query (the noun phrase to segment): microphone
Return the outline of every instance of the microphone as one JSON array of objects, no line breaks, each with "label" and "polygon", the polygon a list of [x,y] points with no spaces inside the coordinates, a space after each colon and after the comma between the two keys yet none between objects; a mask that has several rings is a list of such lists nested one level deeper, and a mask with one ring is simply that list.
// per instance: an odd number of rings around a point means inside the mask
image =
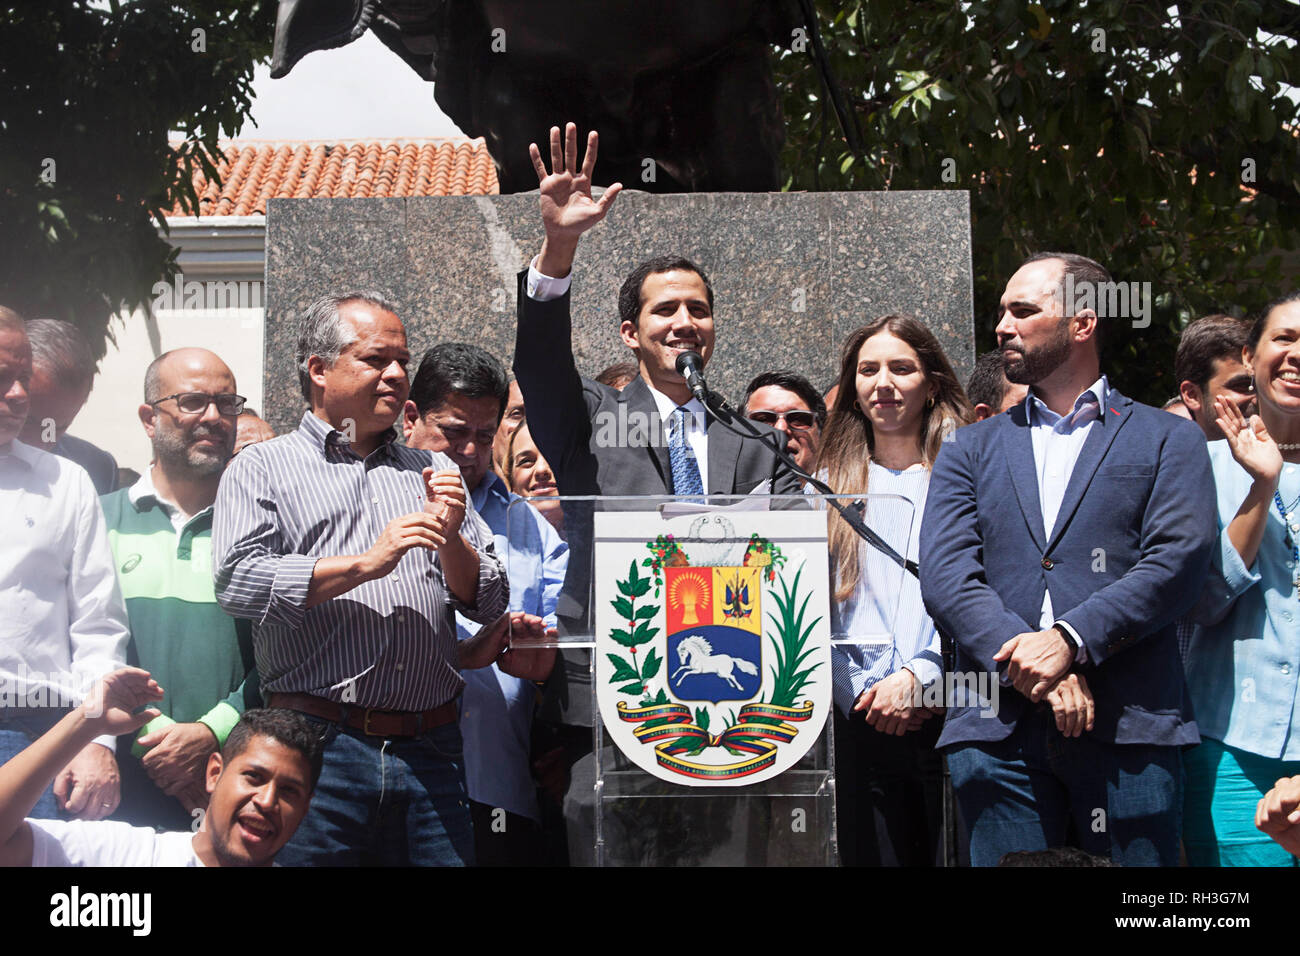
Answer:
[{"label": "microphone", "polygon": [[707,408],[709,407],[708,397],[710,393],[703,376],[703,359],[697,352],[688,351],[682,353],[677,357],[675,365],[677,371],[686,381],[693,395]]}]

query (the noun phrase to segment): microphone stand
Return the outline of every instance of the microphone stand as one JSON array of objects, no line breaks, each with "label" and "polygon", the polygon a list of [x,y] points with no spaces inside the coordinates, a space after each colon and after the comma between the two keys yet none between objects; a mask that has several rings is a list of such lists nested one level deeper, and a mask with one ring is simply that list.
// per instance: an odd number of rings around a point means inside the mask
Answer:
[{"label": "microphone stand", "polygon": [[[826,495],[836,494],[829,486],[800,468],[786,450],[778,434],[765,434],[747,418],[738,414],[718,395],[702,384],[696,395],[725,428],[744,439],[757,439],[769,448],[777,458],[799,477]],[[911,574],[919,579],[919,564],[900,554],[875,532],[866,525],[856,508],[829,496],[825,501],[834,508],[855,533],[870,545]],[[733,425],[742,425],[744,432]]]}]

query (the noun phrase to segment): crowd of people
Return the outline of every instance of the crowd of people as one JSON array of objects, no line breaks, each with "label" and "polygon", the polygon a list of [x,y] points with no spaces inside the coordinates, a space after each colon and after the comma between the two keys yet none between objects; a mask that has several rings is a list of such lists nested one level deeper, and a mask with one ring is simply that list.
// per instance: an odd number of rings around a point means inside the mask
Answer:
[{"label": "crowd of people", "polygon": [[[558,496],[801,494],[813,478],[860,500],[863,519],[920,567],[908,574],[828,512],[833,631],[851,638],[832,649],[838,847],[846,865],[935,865],[955,835],[961,861],[985,867],[1068,846],[1083,859],[1126,865],[1298,865],[1300,818],[1300,292],[1281,297],[1251,322],[1218,314],[1189,324],[1174,360],[1180,395],[1162,411],[1124,397],[1100,367],[1107,317],[1066,306],[1061,289],[1111,281],[1102,264],[1068,252],[1034,254],[1009,278],[998,309],[997,349],[980,357],[965,387],[924,318],[892,313],[865,323],[842,343],[838,374],[824,393],[796,370],[764,370],[748,385],[739,410],[790,457],[724,429],[676,368],[683,351],[709,361],[715,347],[714,289],[701,267],[676,254],[636,266],[618,294],[619,331],[633,358],[588,379],[574,365],[568,301],[581,235],[605,219],[621,187],[592,194],[596,133],[581,158],[573,124],[551,132],[549,166],[534,145],[544,244],[520,276],[514,374],[479,345],[445,342],[423,354],[413,375],[399,308],[373,290],[323,295],[299,317],[297,363],[305,410],[295,430],[277,437],[248,407],[227,364],[204,348],[166,351],[144,370],[139,418],[154,452],[144,474],[127,473],[102,449],[65,434],[90,391],[96,363],[75,326],[0,310],[0,483],[6,535],[0,558],[0,862],[12,865],[579,865],[594,862],[596,799],[590,652],[555,648],[556,631],[590,627],[591,508]],[[602,421],[653,421],[651,433],[604,441]],[[932,693],[968,675],[980,698]],[[960,813],[944,820],[946,776]],[[890,643],[850,640],[887,629]]]}]

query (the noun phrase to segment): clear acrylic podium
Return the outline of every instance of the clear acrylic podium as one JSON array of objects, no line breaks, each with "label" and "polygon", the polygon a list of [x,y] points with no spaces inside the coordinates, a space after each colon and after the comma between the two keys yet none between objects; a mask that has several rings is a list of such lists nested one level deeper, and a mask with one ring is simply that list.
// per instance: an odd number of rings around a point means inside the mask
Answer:
[{"label": "clear acrylic podium", "polygon": [[[764,687],[796,671],[779,652],[779,629],[794,616],[793,601],[787,618],[776,585],[787,589],[795,571],[829,583],[825,540],[829,509],[822,495],[764,496],[711,496],[703,502],[662,496],[561,497],[571,558],[556,608],[558,664],[544,687],[539,719],[563,726],[572,739],[590,738],[590,750],[573,761],[563,808],[572,863],[605,866],[832,866],[837,864],[833,722],[830,707],[820,709],[821,719],[797,726],[807,750],[786,768],[759,782],[730,781],[728,785],[664,779],[639,764],[649,762],[649,746],[634,760],[624,753],[628,734],[608,725],[610,709],[602,719],[597,671],[609,669],[602,659],[638,660],[635,654],[608,654],[608,640],[598,641],[597,630],[609,616],[597,603],[608,598],[612,565],[627,568],[626,554],[640,543],[646,515],[668,516],[674,527],[689,529],[674,544],[723,574],[766,559],[755,551],[754,535],[735,531],[778,523],[794,546],[761,568],[765,599],[761,641],[776,652],[764,657]],[[809,600],[796,629],[825,616],[825,667],[816,669],[829,695],[831,646],[876,646],[876,653],[888,653],[903,567],[890,563],[870,581],[877,626],[855,634],[838,633],[832,587],[823,591],[822,604]],[[702,682],[670,677],[670,665],[680,672],[689,668],[665,646],[651,681],[634,690],[650,701],[651,683],[660,686],[658,702],[677,711],[680,724],[698,732],[700,710],[724,711],[734,721],[737,706],[703,706],[684,689]],[[909,501],[897,495],[834,496],[853,508],[899,553],[905,556],[912,523],[919,519]],[[655,593],[665,609],[673,607],[668,563],[648,541],[643,573],[655,575]],[[536,560],[508,549],[503,559],[514,587],[525,574],[537,575]],[[731,750],[725,733],[710,732],[706,718],[700,746],[725,747],[739,762],[749,751]],[[639,659],[649,673],[656,650],[643,643]],[[660,763],[677,763],[657,747]],[[693,752],[677,750],[682,760],[689,765]],[[731,683],[754,680],[737,671]],[[794,735],[791,724],[769,719]],[[532,507],[522,499],[510,508]],[[802,533],[812,545],[799,547]]]}]

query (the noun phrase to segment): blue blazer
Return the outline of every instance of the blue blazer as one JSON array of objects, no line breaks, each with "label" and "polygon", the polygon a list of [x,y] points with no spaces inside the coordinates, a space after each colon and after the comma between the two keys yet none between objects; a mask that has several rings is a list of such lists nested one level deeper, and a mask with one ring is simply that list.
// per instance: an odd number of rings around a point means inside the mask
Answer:
[{"label": "blue blazer", "polygon": [[[1185,745],[1199,743],[1175,637],[1175,621],[1197,601],[1216,538],[1214,485],[1204,436],[1193,423],[1128,399],[1112,388],[1100,418],[1093,424],[1073,470],[1054,528],[1045,536],[1026,404],[957,431],[937,456],[921,530],[920,553],[922,598],[937,626],[955,641],[957,677],[986,671],[984,678],[965,677],[966,685],[996,679],[993,655],[1014,634],[1037,630],[1045,588],[1050,590],[1055,618],[1069,623],[1084,640],[1088,661],[1075,667],[1084,675],[1096,701],[1093,739],[1122,744]],[[1000,684],[995,715],[977,705],[949,708],[939,745],[1005,739],[1034,704],[1007,684]]]}]

